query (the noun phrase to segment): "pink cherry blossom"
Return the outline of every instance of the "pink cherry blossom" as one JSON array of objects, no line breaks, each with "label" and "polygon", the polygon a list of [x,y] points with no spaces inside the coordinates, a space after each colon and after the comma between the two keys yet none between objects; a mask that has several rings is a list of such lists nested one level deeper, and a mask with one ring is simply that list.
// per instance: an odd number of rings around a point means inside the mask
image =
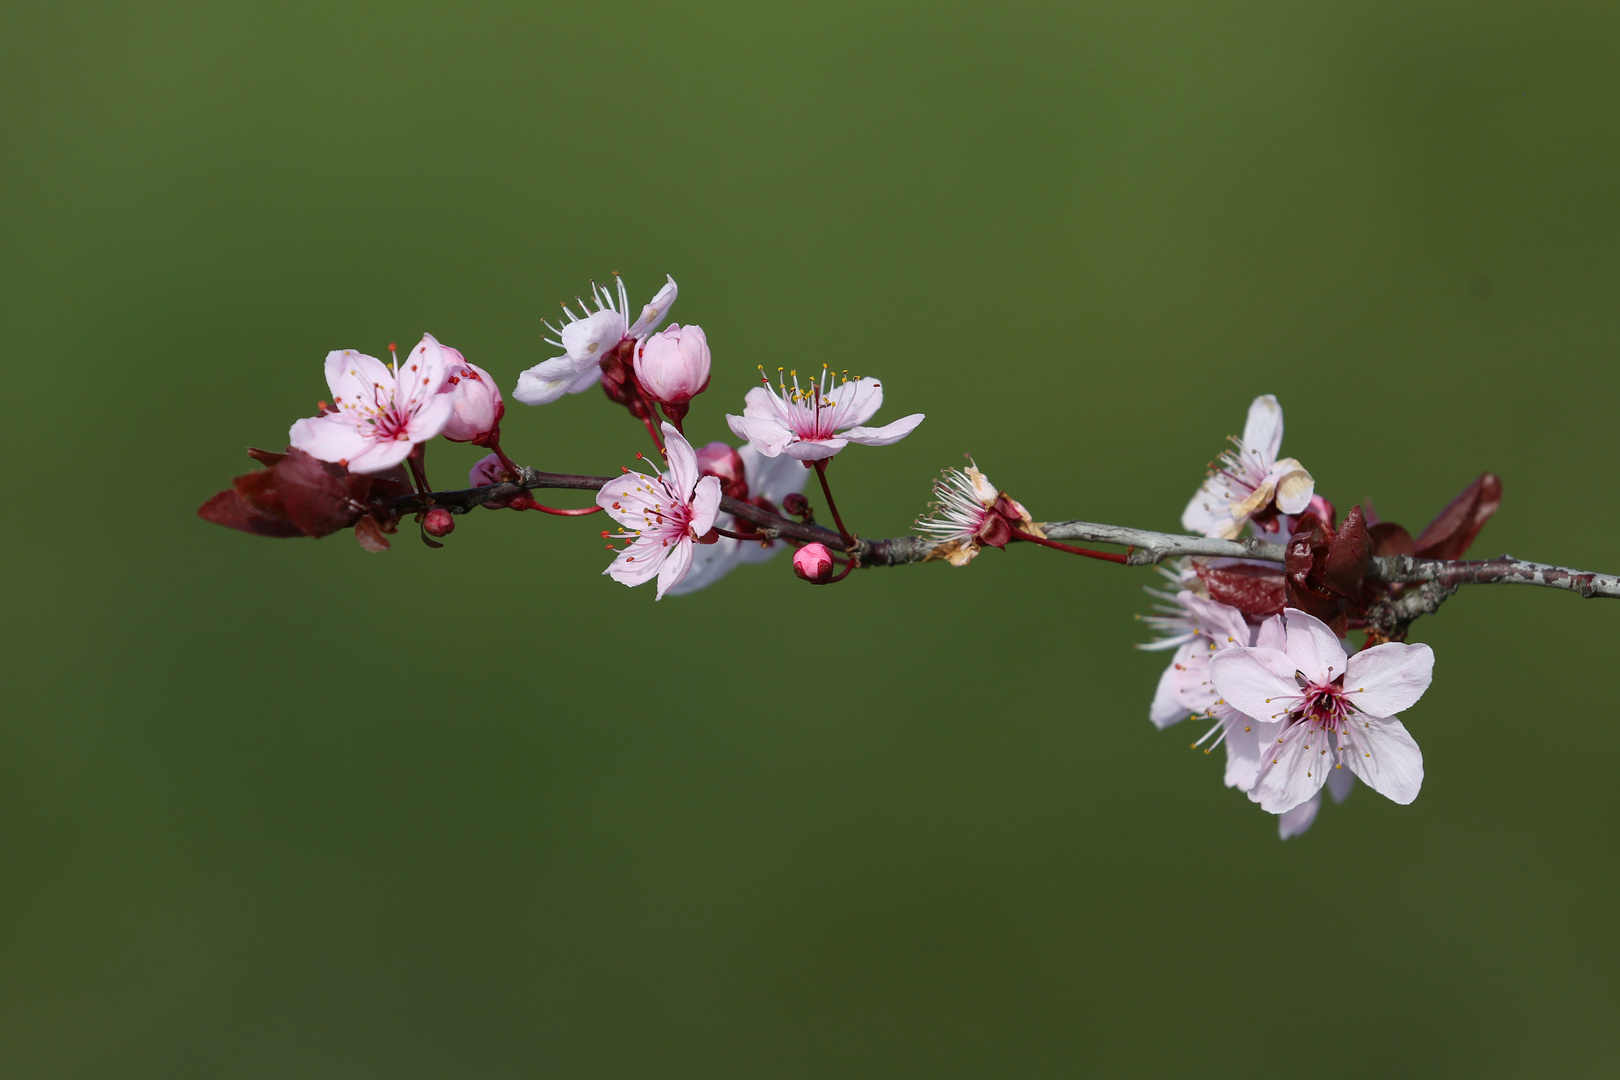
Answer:
[{"label": "pink cherry blossom", "polygon": [[1158,641],[1139,646],[1145,649],[1176,648],[1172,661],[1162,675],[1150,709],[1150,720],[1161,730],[1191,716],[1215,721],[1193,745],[1209,753],[1218,745],[1226,745],[1225,784],[1243,790],[1251,788],[1261,765],[1260,743],[1273,737],[1280,725],[1274,722],[1260,722],[1229,705],[1215,689],[1210,678],[1211,659],[1222,651],[1252,645],[1258,636],[1266,646],[1282,644],[1282,622],[1276,617],[1256,628],[1249,625],[1240,611],[1184,589],[1173,595],[1159,593],[1161,614],[1143,618],[1168,635]]},{"label": "pink cherry blossom", "polygon": [[834,564],[830,550],[818,541],[806,545],[795,552],[792,562],[795,574],[805,580],[817,584],[826,583],[832,576]]},{"label": "pink cherry blossom", "polygon": [[449,373],[440,392],[452,400],[452,413],[442,432],[447,441],[480,443],[497,430],[504,413],[504,404],[499,389],[487,371],[466,361],[458,350],[443,346],[449,364]]},{"label": "pink cherry blossom", "polygon": [[639,383],[655,400],[668,405],[684,405],[707,387],[710,378],[711,358],[704,331],[697,325],[673,324],[666,329],[648,337],[637,346],[634,362],[634,369]]},{"label": "pink cherry blossom", "polygon": [[568,393],[584,392],[600,380],[602,359],[617,350],[631,345],[658,328],[677,296],[678,287],[671,277],[633,323],[628,321],[628,296],[623,282],[615,276],[617,303],[606,287],[591,284],[596,311],[590,311],[585,300],[578,300],[580,316],[564,307],[565,322],[560,326],[544,324],[556,336],[545,341],[564,350],[564,355],[547,360],[521,373],[513,397],[528,405],[548,404]]},{"label": "pink cherry blossom", "polygon": [[[715,442],[703,447],[697,455],[700,472],[718,478],[724,493],[778,512],[788,495],[802,492],[810,472],[798,461],[784,455],[774,459],[766,458],[750,444],[734,451],[727,443]],[[695,550],[692,568],[683,582],[667,591],[672,595],[684,595],[706,587],[722,578],[738,565],[765,562],[788,546],[785,542],[744,540],[721,536],[714,544],[700,545]],[[736,532],[741,524],[730,514],[720,513],[714,524]]]},{"label": "pink cherry blossom", "polygon": [[1252,795],[1268,813],[1285,813],[1317,794],[1332,769],[1346,766],[1373,789],[1402,805],[1416,799],[1423,777],[1422,753],[1396,714],[1417,702],[1432,681],[1433,652],[1423,644],[1385,643],[1347,657],[1342,644],[1325,623],[1295,608],[1284,610],[1285,637],[1282,646],[1226,649],[1210,660],[1210,677],[1223,700],[1256,720],[1281,723],[1282,727],[1264,751]]},{"label": "pink cherry blossom", "polygon": [[326,378],[333,397],[333,410],[295,423],[289,432],[292,446],[321,460],[343,464],[353,473],[370,474],[381,473],[401,463],[417,445],[439,435],[453,414],[452,397],[438,394],[449,374],[450,363],[445,351],[431,335],[424,335],[422,341],[401,361],[392,366],[350,349],[328,353],[325,365]]},{"label": "pink cherry blossom", "polygon": [[1274,501],[1283,514],[1300,514],[1310,503],[1314,490],[1314,479],[1294,458],[1277,459],[1283,434],[1283,413],[1274,395],[1262,395],[1252,402],[1242,438],[1233,440],[1235,448],[1224,453],[1182,514],[1182,527],[1209,537],[1236,538],[1250,518],[1263,511]]},{"label": "pink cherry blossom", "polygon": [[743,416],[727,415],[727,420],[734,434],[745,439],[765,456],[773,458],[783,454],[805,462],[830,458],[851,442],[881,447],[900,441],[923,421],[924,414],[912,414],[878,429],[862,426],[881,408],[882,385],[873,378],[842,379],[836,382],[825,364],[820,380],[801,389],[796,372],[791,373],[792,387],[780,382],[775,391],[768,385],[752,388],[746,395]]},{"label": "pink cherry blossom", "polygon": [[611,537],[630,541],[604,573],[629,587],[657,578],[656,600],[684,579],[692,564],[694,543],[714,526],[721,496],[717,478],[699,475],[695,453],[685,438],[671,424],[663,423],[662,429],[669,469],[651,476],[629,471],[605,484],[598,494],[597,503],[627,531]]}]

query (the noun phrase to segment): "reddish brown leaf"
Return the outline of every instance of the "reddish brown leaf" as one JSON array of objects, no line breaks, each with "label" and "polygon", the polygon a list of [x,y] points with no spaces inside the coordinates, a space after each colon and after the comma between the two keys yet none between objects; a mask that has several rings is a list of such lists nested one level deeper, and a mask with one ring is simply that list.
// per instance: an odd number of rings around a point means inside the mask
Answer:
[{"label": "reddish brown leaf", "polygon": [[1369,527],[1368,531],[1372,541],[1372,552],[1374,556],[1415,555],[1415,545],[1409,532],[1402,526],[1393,522],[1381,522]]},{"label": "reddish brown leaf", "polygon": [[1415,541],[1415,553],[1422,558],[1453,560],[1463,556],[1485,524],[1499,507],[1502,496],[1502,482],[1495,474],[1484,473],[1442,510]]},{"label": "reddish brown leaf", "polygon": [[219,493],[200,507],[197,512],[200,517],[210,522],[256,535],[283,538],[302,536],[302,532],[285,517],[267,512],[246,499],[234,488]]},{"label": "reddish brown leaf", "polygon": [[1330,591],[1344,597],[1354,596],[1359,590],[1370,560],[1372,545],[1360,505],[1352,508],[1332,540],[1322,572],[1322,584]]},{"label": "reddish brown leaf", "polygon": [[1280,613],[1284,606],[1285,594],[1283,571],[1275,567],[1252,564],[1239,564],[1219,567],[1197,566],[1196,571],[1207,587],[1212,599],[1236,608],[1249,616],[1264,617]]}]

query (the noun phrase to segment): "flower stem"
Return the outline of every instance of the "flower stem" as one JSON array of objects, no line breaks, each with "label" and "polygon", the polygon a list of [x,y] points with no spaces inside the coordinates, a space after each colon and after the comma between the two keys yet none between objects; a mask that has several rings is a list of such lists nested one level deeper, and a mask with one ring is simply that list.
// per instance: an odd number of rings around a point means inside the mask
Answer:
[{"label": "flower stem", "polygon": [[539,511],[558,516],[587,516],[603,509],[600,505],[574,509],[549,507],[538,503],[530,496],[526,503],[516,504],[519,508]]},{"label": "flower stem", "polygon": [[825,459],[814,461],[814,467],[829,508],[840,536],[844,543],[847,551],[853,551],[855,544],[854,538],[844,525],[832,494],[826,475]]},{"label": "flower stem", "polygon": [[1064,544],[1031,534],[1015,528],[1010,531],[1015,538],[1090,558],[1126,565],[1128,560],[1125,555],[1117,553],[1106,553]]}]

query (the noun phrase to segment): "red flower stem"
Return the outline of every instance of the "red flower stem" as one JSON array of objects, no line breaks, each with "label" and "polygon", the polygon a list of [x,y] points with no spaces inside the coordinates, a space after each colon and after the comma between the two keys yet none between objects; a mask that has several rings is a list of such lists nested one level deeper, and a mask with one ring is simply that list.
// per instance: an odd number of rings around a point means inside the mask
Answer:
[{"label": "red flower stem", "polygon": [[847,561],[842,571],[822,584],[832,584],[837,583],[843,580],[857,567],[858,563],[852,558]]},{"label": "red flower stem", "polygon": [[825,470],[825,459],[814,461],[814,466],[830,511],[833,516],[835,524],[847,550],[852,550],[855,545],[853,536],[844,525],[830,489]]},{"label": "red flower stem", "polygon": [[514,478],[520,474],[519,466],[509,458],[500,445],[499,440],[499,431],[498,426],[492,434],[492,441],[488,444],[490,448],[496,455],[502,466]]},{"label": "red flower stem", "polygon": [[1033,535],[1018,529],[1011,529],[1012,534],[1015,538],[1059,550],[1095,559],[1127,565],[1127,559],[1125,555],[1117,553],[1106,553],[1068,545]]},{"label": "red flower stem", "polygon": [[558,516],[570,516],[575,517],[586,516],[599,512],[603,509],[600,505],[594,505],[589,507],[572,509],[551,507],[540,504],[530,496],[526,503],[520,504],[523,509],[535,510]]},{"label": "red flower stem", "polygon": [[661,458],[667,457],[654,417],[652,404],[643,398],[647,411],[642,419]]},{"label": "red flower stem", "polygon": [[412,449],[406,460],[412,478],[420,494],[428,494],[432,489],[428,482],[425,470],[425,453],[426,443],[418,443]]}]

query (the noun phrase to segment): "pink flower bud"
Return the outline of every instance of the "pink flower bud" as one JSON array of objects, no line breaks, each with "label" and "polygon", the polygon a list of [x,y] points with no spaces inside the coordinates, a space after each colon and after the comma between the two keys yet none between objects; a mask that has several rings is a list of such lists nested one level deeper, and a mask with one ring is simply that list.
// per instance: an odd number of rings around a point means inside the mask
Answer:
[{"label": "pink flower bud", "polygon": [[442,508],[435,508],[428,511],[423,520],[422,527],[427,534],[436,538],[446,536],[454,530],[455,526],[454,519],[450,512]]},{"label": "pink flower bud", "polygon": [[717,441],[706,445],[696,451],[697,464],[700,475],[716,477],[720,482],[723,495],[744,501],[748,499],[745,464],[737,451],[725,442]]},{"label": "pink flower bud", "polygon": [[817,584],[827,583],[832,576],[834,565],[831,553],[822,543],[811,543],[797,550],[793,558],[794,572],[804,580]]},{"label": "pink flower bud", "polygon": [[504,402],[492,377],[484,370],[467,362],[457,350],[443,347],[450,361],[450,373],[439,393],[452,395],[452,413],[441,434],[450,441],[485,444],[482,440],[495,433],[504,414]]},{"label": "pink flower bud", "polygon": [[[492,453],[479,460],[469,472],[469,487],[481,487],[504,483],[515,480],[502,463],[499,456]],[[495,499],[482,504],[489,509],[501,509],[513,505],[513,499]]]},{"label": "pink flower bud", "polygon": [[705,389],[710,379],[711,358],[705,335],[700,326],[672,324],[666,329],[646,339],[637,349],[634,361],[635,374],[643,389],[661,404],[683,405]]}]

